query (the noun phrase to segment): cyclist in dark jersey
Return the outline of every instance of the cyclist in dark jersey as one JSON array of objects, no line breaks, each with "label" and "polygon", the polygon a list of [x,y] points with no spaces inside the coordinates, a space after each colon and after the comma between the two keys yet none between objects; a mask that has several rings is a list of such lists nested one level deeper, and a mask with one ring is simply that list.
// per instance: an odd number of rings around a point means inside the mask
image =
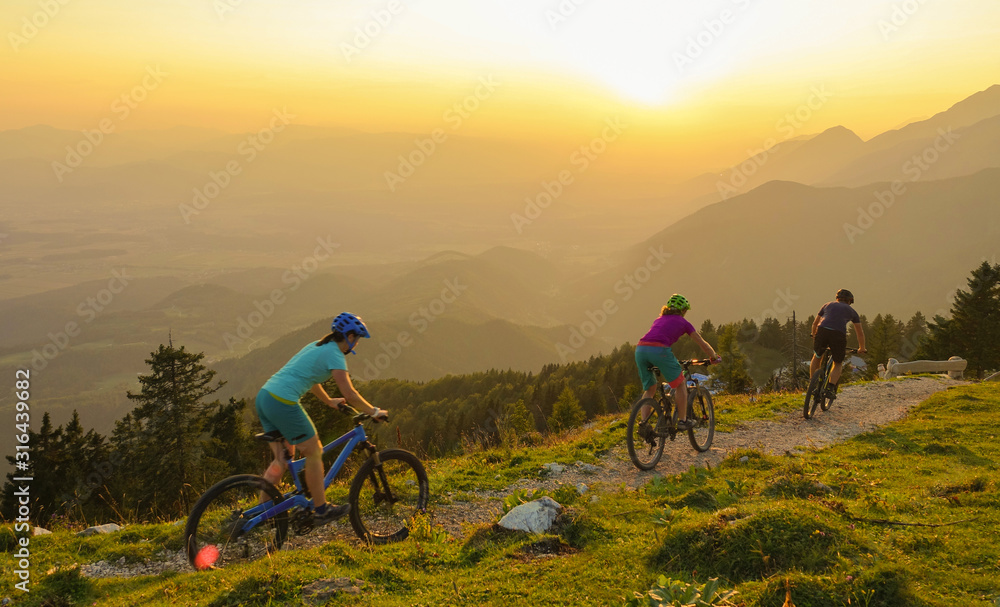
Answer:
[{"label": "cyclist in dark jersey", "polygon": [[850,306],[854,303],[854,295],[846,289],[840,289],[836,294],[836,300],[826,304],[820,309],[812,326],[811,333],[814,339],[814,352],[810,367],[810,377],[819,369],[820,359],[826,348],[830,348],[833,361],[826,397],[832,400],[836,398],[837,384],[841,376],[843,363],[846,356],[847,338],[847,322],[853,323],[859,344],[859,353],[866,353],[865,338],[858,313]]}]

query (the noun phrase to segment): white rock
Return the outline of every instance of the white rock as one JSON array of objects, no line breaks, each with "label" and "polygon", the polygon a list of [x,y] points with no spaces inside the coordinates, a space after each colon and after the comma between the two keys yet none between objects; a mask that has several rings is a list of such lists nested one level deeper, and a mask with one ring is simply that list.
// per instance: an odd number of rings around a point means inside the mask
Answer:
[{"label": "white rock", "polygon": [[739,460],[740,463],[746,463],[749,461],[749,457],[747,456],[742,456]]},{"label": "white rock", "polygon": [[557,463],[547,463],[542,466],[542,469],[552,474],[559,474],[565,471],[565,466]]},{"label": "white rock", "polygon": [[600,467],[592,464],[582,463],[584,462],[576,461],[575,466],[582,472],[588,474],[594,474],[600,471]]},{"label": "white rock", "polygon": [[587,485],[583,483],[578,483],[576,486],[577,491],[581,494],[586,493],[589,489],[588,485]]},{"label": "white rock", "polygon": [[41,527],[35,526],[33,529],[33,536],[45,535],[49,535],[53,533],[46,529]]},{"label": "white rock", "polygon": [[96,534],[107,534],[119,531],[121,527],[114,523],[111,523],[102,525],[90,527],[76,534],[79,536],[88,536]]},{"label": "white rock", "polygon": [[540,534],[548,530],[551,526],[562,506],[550,497],[546,496],[537,500],[515,507],[500,520],[498,524],[505,529]]}]

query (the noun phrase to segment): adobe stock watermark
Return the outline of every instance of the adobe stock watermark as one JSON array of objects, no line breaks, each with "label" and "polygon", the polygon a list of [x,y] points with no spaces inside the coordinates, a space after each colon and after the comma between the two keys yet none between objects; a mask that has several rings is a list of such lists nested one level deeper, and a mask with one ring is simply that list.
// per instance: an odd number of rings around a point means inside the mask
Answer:
[{"label": "adobe stock watermark", "polygon": [[578,350],[606,324],[611,317],[620,311],[620,304],[628,301],[652,279],[653,274],[661,269],[673,254],[664,252],[662,244],[657,247],[649,246],[649,254],[643,263],[617,281],[613,286],[616,297],[606,298],[598,309],[584,312],[587,319],[578,325],[571,327],[568,334],[567,343],[557,342],[555,348],[562,362],[566,363]]},{"label": "adobe stock watermark", "polygon": [[[230,186],[235,178],[243,173],[244,167],[240,160],[231,160],[219,171],[210,171],[206,183],[200,188],[194,188],[191,203],[182,203],[177,207],[185,224],[190,224],[192,216],[197,216],[208,207],[211,202]],[[255,161],[260,153],[275,140],[276,134],[282,132],[296,116],[287,112],[287,108],[273,110],[269,125],[248,136],[237,145],[236,151],[247,165]]]},{"label": "adobe stock watermark", "polygon": [[[875,199],[866,208],[858,207],[856,223],[844,223],[843,228],[849,243],[854,244],[857,238],[865,233],[908,191],[905,183],[901,180],[894,180],[888,189],[874,192]],[[901,172],[908,177],[910,182],[917,182],[953,145],[961,136],[952,132],[952,127],[946,129],[938,128],[938,134],[933,143],[924,148],[922,152],[913,156],[901,165]]]},{"label": "adobe stock watermark", "polygon": [[835,94],[825,87],[825,84],[811,87],[809,97],[793,111],[785,114],[774,124],[779,138],[772,137],[763,141],[760,149],[747,149],[748,159],[738,165],[731,168],[727,177],[716,182],[717,190],[723,201],[739,193],[739,189],[746,185],[751,177],[756,174],[779,149],[782,142],[795,136],[803,127]]},{"label": "adobe stock watermark", "polygon": [[[414,140],[414,147],[408,154],[397,155],[398,163],[395,171],[385,171],[384,176],[387,187],[392,192],[414,175],[417,169],[421,166],[448,140],[449,134],[444,128],[435,128],[428,137]],[[443,112],[442,119],[452,133],[458,131],[469,118],[481,108],[483,102],[489,99],[501,85],[492,75],[481,76],[473,92],[457,102]]]},{"label": "adobe stock watermark", "polygon": [[545,11],[545,17],[550,29],[555,32],[559,26],[569,21],[575,15],[577,11],[582,5],[586,4],[587,0],[560,0],[557,5]]},{"label": "adobe stock watermark", "polygon": [[593,139],[572,152],[569,157],[569,165],[576,169],[567,168],[560,170],[552,181],[542,181],[540,190],[533,195],[525,197],[525,205],[523,213],[511,213],[510,218],[514,228],[520,236],[525,228],[540,217],[544,210],[550,207],[553,202],[562,196],[568,187],[576,180],[577,176],[586,172],[597,158],[606,152],[610,144],[618,139],[628,127],[620,121],[618,116],[606,119],[600,136]]},{"label": "adobe stock watermark", "polygon": [[8,39],[15,53],[19,53],[21,48],[37,37],[42,30],[48,26],[51,22],[71,0],[38,0],[39,9],[29,16],[22,17],[20,29],[8,32]]},{"label": "adobe stock watermark", "polygon": [[[452,304],[468,289],[468,285],[462,284],[458,276],[443,282],[440,295],[426,304],[421,306],[409,316],[409,323],[419,336],[426,332],[433,322],[443,315]],[[379,343],[379,347],[382,351],[373,358],[367,359],[360,376],[364,381],[371,381],[378,378],[385,371],[401,356],[405,348],[411,347],[415,343],[414,336],[408,331],[401,331],[391,341]]]},{"label": "adobe stock watermark", "polygon": [[264,300],[253,300],[253,310],[237,318],[235,332],[226,332],[223,336],[223,341],[230,352],[235,352],[236,348],[251,338],[257,329],[263,325],[287,299],[287,295],[295,291],[319,269],[321,263],[331,258],[335,251],[340,245],[328,237],[317,237],[315,247],[311,255],[303,258],[300,262],[284,272],[281,280],[285,287],[273,289]]},{"label": "adobe stock watermark", "polygon": [[83,137],[75,144],[66,146],[66,154],[62,162],[54,160],[51,165],[57,180],[61,183],[66,175],[71,173],[83,163],[104,141],[106,136],[114,132],[119,124],[127,120],[142,102],[146,100],[151,92],[159,88],[169,74],[157,66],[147,66],[142,81],[115,99],[110,106],[110,110],[118,120],[107,117],[100,120],[94,129],[83,129]]},{"label": "adobe stock watermark", "polygon": [[740,13],[746,11],[750,6],[752,0],[730,0],[739,10],[735,11],[728,8],[722,9],[715,18],[707,19],[702,22],[703,27],[697,34],[687,37],[684,52],[675,51],[672,57],[679,73],[682,74],[702,56],[704,52],[720,38],[728,27],[735,23]]},{"label": "adobe stock watermark", "polygon": [[96,292],[93,296],[89,296],[79,303],[75,310],[77,314],[82,319],[82,324],[76,321],[70,321],[57,331],[47,333],[49,342],[40,348],[32,351],[31,366],[36,371],[40,371],[46,368],[51,361],[68,348],[72,339],[80,335],[84,326],[92,322],[106,309],[112,304],[116,296],[123,292],[133,278],[126,273],[125,269],[111,271],[112,276],[105,287]]},{"label": "adobe stock watermark", "polygon": [[242,6],[243,6],[246,0],[213,0],[212,5],[220,21],[224,21],[227,15],[235,12]]},{"label": "adobe stock watermark", "polygon": [[878,28],[883,37],[886,42],[890,41],[890,36],[894,34],[907,24],[914,15],[920,10],[927,0],[906,0],[901,3],[894,3],[890,16],[886,19],[879,19],[877,23]]},{"label": "adobe stock watermark", "polygon": [[345,60],[349,63],[358,56],[374,42],[406,8],[406,4],[398,0],[389,0],[383,8],[371,11],[370,18],[364,24],[355,27],[354,36],[351,41],[353,44],[346,42],[340,43],[340,48]]}]

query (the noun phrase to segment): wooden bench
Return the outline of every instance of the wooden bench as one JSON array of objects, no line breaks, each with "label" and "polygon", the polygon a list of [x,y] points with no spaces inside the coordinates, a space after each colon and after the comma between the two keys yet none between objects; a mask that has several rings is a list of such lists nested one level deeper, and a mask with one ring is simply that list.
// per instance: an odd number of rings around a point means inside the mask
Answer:
[{"label": "wooden bench", "polygon": [[885,379],[893,378],[906,373],[947,373],[952,379],[962,379],[964,371],[969,362],[955,355],[946,361],[936,361],[920,360],[901,363],[895,359],[889,359],[884,372],[881,376]]}]

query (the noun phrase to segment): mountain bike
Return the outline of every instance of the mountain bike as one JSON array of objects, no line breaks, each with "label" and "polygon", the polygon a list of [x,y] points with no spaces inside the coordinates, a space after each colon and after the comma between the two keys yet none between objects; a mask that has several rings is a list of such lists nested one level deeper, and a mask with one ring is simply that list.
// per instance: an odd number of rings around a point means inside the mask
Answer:
[{"label": "mountain bike", "polygon": [[[635,466],[641,470],[649,470],[655,467],[662,455],[667,437],[672,441],[676,439],[678,414],[674,400],[674,392],[664,380],[658,368],[650,364],[649,369],[654,373],[658,387],[654,398],[642,398],[633,405],[627,424],[626,444],[629,455]],[[692,377],[689,368],[693,366],[706,366],[713,363],[708,359],[680,361],[688,391],[688,418],[694,421],[696,425],[687,431],[690,443],[697,452],[704,452],[710,448],[714,435],[714,408],[711,394]]]},{"label": "mountain bike", "polygon": [[[829,383],[829,376],[833,365],[832,350],[827,346],[820,359],[820,365],[816,372],[812,374],[809,384],[805,393],[805,398],[803,408],[803,415],[806,420],[813,418],[818,405],[824,411],[828,411],[833,401],[827,397],[826,390]],[[853,354],[859,351],[848,347],[846,351]]]},{"label": "mountain bike", "polygon": [[[293,460],[286,447],[283,454],[296,488],[284,494],[264,477],[253,475],[235,475],[220,481],[206,491],[195,504],[188,518],[184,533],[187,557],[195,569],[217,568],[233,563],[250,561],[279,550],[287,537],[289,526],[301,536],[314,528],[312,502],[300,476],[305,464],[305,457]],[[375,445],[368,441],[363,422],[372,418],[354,410],[354,428],[323,447],[324,454],[338,447],[343,447],[323,480],[332,503],[350,503],[349,518],[354,531],[365,543],[380,544],[401,541],[407,538],[414,518],[426,513],[429,496],[429,485],[424,467],[416,455],[401,449],[376,450]],[[333,481],[351,453],[360,448],[368,453],[347,488],[346,480]],[[257,434],[255,438],[267,442],[284,442],[280,431]]]}]

